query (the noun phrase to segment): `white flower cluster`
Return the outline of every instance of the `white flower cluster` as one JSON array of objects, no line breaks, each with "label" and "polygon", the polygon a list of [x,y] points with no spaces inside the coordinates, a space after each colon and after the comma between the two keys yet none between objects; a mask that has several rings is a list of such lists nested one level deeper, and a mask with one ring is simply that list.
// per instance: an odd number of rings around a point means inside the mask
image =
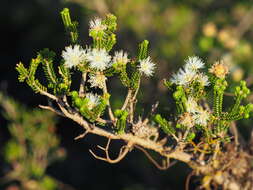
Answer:
[{"label": "white flower cluster", "polygon": [[194,123],[202,126],[207,126],[208,122],[210,118],[210,113],[206,110],[203,109],[203,107],[198,105],[196,101],[193,97],[189,97],[186,102],[186,111],[190,114],[191,114],[192,119]]},{"label": "white flower cluster", "polygon": [[[62,58],[63,56],[65,62],[64,63],[67,68],[70,68],[75,67],[81,63],[87,61],[89,64],[90,68],[94,69],[98,71],[103,71],[108,68],[112,66],[113,63],[127,64],[129,61],[127,53],[123,52],[122,50],[118,52],[115,52],[115,54],[113,58],[111,57],[105,49],[95,49],[97,48],[92,49],[88,48],[84,49],[78,45],[73,46],[75,47],[70,46],[66,47],[64,52],[63,50],[62,54]],[[139,71],[147,76],[152,76],[154,72],[155,66],[156,65],[152,62],[150,57],[147,57],[147,58],[140,61],[140,65],[138,67]]]},{"label": "white flower cluster", "polygon": [[116,51],[113,58],[113,63],[117,63],[125,65],[126,64],[129,62],[128,55],[125,51],[124,53],[121,49],[121,51]]},{"label": "white flower cluster", "polygon": [[186,63],[183,68],[180,68],[178,72],[174,74],[173,75],[170,81],[175,84],[178,85],[186,86],[190,85],[193,81],[196,81],[200,83],[200,85],[205,86],[207,86],[211,83],[208,81],[208,77],[204,74],[198,71],[203,68],[204,68],[205,64],[204,63],[199,57],[193,56],[194,57],[189,57],[186,61]]},{"label": "white flower cluster", "polygon": [[87,99],[89,100],[87,106],[89,110],[91,110],[95,107],[100,103],[100,97],[96,94],[91,93],[87,93],[86,96]]}]

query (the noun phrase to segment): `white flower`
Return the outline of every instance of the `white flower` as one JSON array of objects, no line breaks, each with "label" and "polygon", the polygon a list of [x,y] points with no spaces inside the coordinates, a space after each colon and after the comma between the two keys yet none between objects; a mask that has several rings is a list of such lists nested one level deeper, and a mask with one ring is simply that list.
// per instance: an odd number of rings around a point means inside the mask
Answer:
[{"label": "white flower", "polygon": [[202,73],[201,73],[197,75],[196,79],[200,84],[202,86],[209,86],[210,84],[209,80],[208,79],[207,75],[205,75]]},{"label": "white flower", "polygon": [[105,85],[105,81],[107,78],[102,74],[89,74],[89,79],[88,81],[91,85],[91,87],[97,87],[103,89],[103,88]]},{"label": "white flower", "polygon": [[88,109],[91,110],[95,107],[100,103],[100,98],[97,94],[89,93],[87,95],[86,93],[86,98],[89,100],[87,104]]},{"label": "white flower", "polygon": [[147,76],[152,76],[154,72],[155,66],[156,65],[152,62],[150,57],[147,57],[147,58],[140,61],[139,70],[140,72],[145,74]]},{"label": "white flower", "polygon": [[185,70],[189,70],[196,71],[199,69],[203,68],[205,64],[204,63],[199,57],[195,56],[191,57],[188,57],[187,61],[186,59]]},{"label": "white flower", "polygon": [[89,23],[90,27],[90,30],[96,31],[97,32],[105,30],[107,27],[106,25],[102,24],[102,20],[99,18],[95,18],[95,19],[90,21]]},{"label": "white flower", "polygon": [[199,107],[197,103],[193,97],[188,97],[187,101],[186,102],[186,108],[187,112],[191,113],[195,113],[198,112],[199,108]]},{"label": "white flower", "polygon": [[193,81],[197,74],[195,71],[191,70],[188,69],[188,70],[181,69],[177,72],[179,73],[173,74],[173,75],[170,81],[175,84],[180,85],[186,86],[187,85],[191,82]]},{"label": "white flower", "polygon": [[118,63],[125,64],[129,62],[128,55],[125,51],[124,53],[121,49],[121,51],[117,52],[119,51],[116,51],[114,56],[113,59],[113,63]]},{"label": "white flower", "polygon": [[90,67],[97,70],[102,71],[111,66],[110,62],[111,60],[111,56],[107,53],[105,49],[101,49],[99,50],[94,48],[88,52],[87,60],[89,61]]},{"label": "white flower", "polygon": [[86,59],[86,54],[85,50],[82,49],[79,45],[75,45],[72,49],[72,46],[69,46],[65,48],[65,51],[62,51],[62,56],[64,59],[65,60],[64,65],[68,68],[70,68],[75,67]]},{"label": "white flower", "polygon": [[193,114],[193,119],[194,119],[196,124],[198,124],[202,126],[207,126],[207,124],[210,118],[210,114],[207,110],[199,109],[197,113]]}]

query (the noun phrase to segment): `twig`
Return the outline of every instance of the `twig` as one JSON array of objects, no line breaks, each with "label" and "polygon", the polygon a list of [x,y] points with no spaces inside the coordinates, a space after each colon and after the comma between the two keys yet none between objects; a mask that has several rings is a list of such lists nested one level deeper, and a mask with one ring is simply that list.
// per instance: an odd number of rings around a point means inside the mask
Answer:
[{"label": "twig", "polygon": [[163,165],[161,165],[155,160],[153,158],[145,149],[137,145],[135,145],[136,148],[142,151],[151,162],[152,163],[159,169],[161,170],[165,170],[167,169],[176,163],[175,160],[173,163],[169,164],[169,159],[167,158],[166,160],[162,160],[165,161],[161,164]]},{"label": "twig", "polygon": [[87,74],[88,73],[84,72],[83,71],[82,76],[79,89],[79,95],[80,97],[84,97],[85,93],[85,85]]},{"label": "twig", "polygon": [[55,108],[49,106],[39,105],[40,108],[48,110],[53,112],[61,116],[66,117],[60,110],[58,110]]},{"label": "twig", "polygon": [[[194,167],[195,165],[191,159],[192,157],[193,156],[181,150],[176,150],[172,152],[167,151],[168,147],[165,147],[158,142],[151,141],[150,139],[144,139],[134,135],[130,133],[120,134],[122,135],[116,134],[115,134],[111,131],[104,129],[98,127],[94,125],[87,122],[79,113],[75,111],[70,113],[65,107],[66,106],[63,101],[57,98],[56,102],[59,107],[61,111],[62,112],[54,112],[60,115],[64,114],[63,115],[74,121],[84,128],[84,129],[89,131],[90,133],[94,134],[108,138],[118,140],[123,140],[133,145],[133,144],[138,145],[144,148],[152,150],[167,158],[170,158],[182,161],[183,162],[187,163]],[[55,111],[53,108],[51,111]],[[107,121],[103,120],[101,120],[105,122]],[[47,107],[44,108],[47,109]]]},{"label": "twig", "polygon": [[[114,117],[111,107],[109,99],[108,102],[108,108],[109,116],[112,121],[115,121],[115,117]],[[108,93],[106,81],[104,81],[104,85],[103,90],[104,94],[107,94]]]},{"label": "twig", "polygon": [[107,144],[105,148],[98,145],[97,147],[104,151],[106,157],[102,157],[98,156],[91,150],[89,150],[92,155],[97,159],[105,161],[111,163],[117,163],[123,159],[127,154],[131,148],[132,148],[133,144],[129,142],[128,143],[127,145],[122,147],[120,150],[119,154],[116,159],[111,159],[109,153],[109,149],[111,140],[109,137]]},{"label": "twig", "polygon": [[134,94],[130,99],[129,101],[130,103],[129,109],[130,107],[129,112],[130,121],[132,124],[134,117],[134,108],[137,101],[136,102],[136,97],[138,93],[140,85],[140,78],[138,81],[138,85],[136,89],[135,90]]},{"label": "twig", "polygon": [[128,104],[130,99],[131,99],[132,90],[130,89],[129,89],[125,100],[123,105],[121,109],[121,110],[125,110]]},{"label": "twig", "polygon": [[194,175],[194,171],[191,171],[188,175],[186,179],[185,186],[185,190],[189,190],[189,186],[191,177]]},{"label": "twig", "polygon": [[85,137],[89,132],[87,129],[84,133],[74,138],[74,140],[78,140]]},{"label": "twig", "polygon": [[59,99],[57,97],[49,93],[44,91],[40,91],[40,94],[44,95],[53,100],[57,101]]}]

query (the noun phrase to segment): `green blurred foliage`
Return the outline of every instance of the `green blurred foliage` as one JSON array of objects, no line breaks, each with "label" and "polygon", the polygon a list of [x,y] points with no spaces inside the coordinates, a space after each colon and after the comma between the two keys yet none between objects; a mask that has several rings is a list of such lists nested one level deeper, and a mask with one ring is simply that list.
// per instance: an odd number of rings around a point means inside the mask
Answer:
[{"label": "green blurred foliage", "polygon": [[6,143],[3,149],[3,156],[6,163],[12,168],[5,174],[3,183],[11,183],[17,180],[20,184],[20,188],[26,190],[53,190],[57,189],[57,182],[52,178],[46,174],[47,167],[54,161],[64,158],[65,153],[64,149],[59,147],[60,139],[56,136],[55,131],[56,118],[54,114],[48,111],[43,111],[38,109],[30,110],[7,96],[0,93],[0,104],[2,108],[2,114],[8,121],[8,129],[10,134],[10,138]]}]

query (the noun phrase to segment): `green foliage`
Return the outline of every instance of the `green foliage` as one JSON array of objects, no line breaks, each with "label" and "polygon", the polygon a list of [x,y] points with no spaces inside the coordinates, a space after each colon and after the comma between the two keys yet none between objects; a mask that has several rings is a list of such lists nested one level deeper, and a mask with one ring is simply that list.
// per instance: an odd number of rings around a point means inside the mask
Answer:
[{"label": "green foliage", "polygon": [[127,111],[123,110],[116,109],[114,113],[118,120],[117,119],[116,128],[118,134],[122,134],[125,133],[126,126],[128,114],[130,114]]},{"label": "green foliage", "polygon": [[57,77],[54,71],[53,64],[53,60],[55,56],[55,53],[51,51],[48,50],[50,49],[45,49],[41,51],[40,50],[38,57],[39,57],[42,64],[43,69],[46,77],[48,81],[48,87],[55,89],[58,82],[58,81]]},{"label": "green foliage", "polygon": [[186,95],[184,90],[182,86],[178,86],[177,85],[176,90],[173,94],[173,97],[175,101],[177,109],[177,112],[180,114],[185,112],[186,110],[185,104],[186,100]]},{"label": "green foliage", "polygon": [[172,127],[171,123],[164,118],[162,118],[160,114],[156,114],[154,118],[154,121],[159,124],[162,130],[167,134],[175,134],[176,132],[176,130]]},{"label": "green foliage", "polygon": [[8,128],[11,135],[10,139],[4,147],[3,155],[6,162],[12,166],[12,170],[7,173],[6,176],[10,180],[16,180],[20,182],[23,189],[30,180],[35,180],[38,189],[45,190],[56,190],[56,181],[46,175],[45,171],[49,164],[57,160],[62,159],[64,155],[64,151],[59,148],[59,138],[54,134],[55,129],[56,119],[54,115],[48,111],[34,110],[30,110],[21,105],[10,98],[0,93],[0,105],[2,108],[2,115],[9,121]]},{"label": "green foliage", "polygon": [[[93,47],[99,49],[104,49],[109,52],[112,49],[116,42],[116,36],[114,33],[117,27],[117,23],[116,22],[117,20],[115,16],[111,14],[108,14],[105,19],[101,21],[101,23],[100,28],[96,28],[92,29],[92,27],[89,31],[89,35],[93,38]],[[95,19],[94,23],[94,25],[96,21]]]},{"label": "green foliage", "polygon": [[63,23],[65,27],[67,33],[68,32],[70,34],[71,42],[72,43],[74,44],[77,43],[78,37],[78,32],[77,30],[78,22],[74,21],[71,20],[70,13],[68,8],[64,8],[61,12],[61,15]]},{"label": "green foliage", "polygon": [[228,84],[227,83],[224,79],[217,79],[214,85],[213,90],[214,88],[213,92],[214,96],[213,94],[213,108],[215,116],[219,117],[222,113],[223,98],[224,92]]},{"label": "green foliage", "polygon": [[90,100],[88,98],[84,97],[80,97],[77,91],[72,91],[71,93],[72,101],[72,105],[78,109],[83,116],[91,122],[93,122],[99,117],[103,114],[109,100],[110,96],[109,94],[104,94],[104,96],[99,98],[99,104],[91,109],[89,108],[89,104]]},{"label": "green foliage", "polygon": [[138,56],[138,60],[142,60],[147,58],[148,56],[148,49],[149,41],[145,40],[140,44],[139,43]]}]

